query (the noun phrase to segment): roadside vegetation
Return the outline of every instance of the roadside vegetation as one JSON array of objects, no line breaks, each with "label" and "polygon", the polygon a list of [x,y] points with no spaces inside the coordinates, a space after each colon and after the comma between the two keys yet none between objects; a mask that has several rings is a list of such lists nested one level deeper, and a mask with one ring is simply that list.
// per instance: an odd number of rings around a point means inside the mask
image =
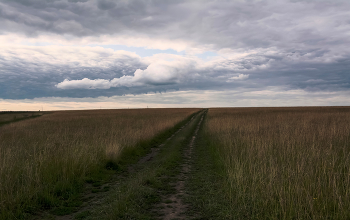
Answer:
[{"label": "roadside vegetation", "polygon": [[71,212],[74,206],[79,206],[83,202],[76,198],[82,191],[86,182],[96,183],[96,179],[108,178],[109,170],[125,170],[125,165],[134,161],[141,155],[145,154],[158,141],[162,141],[173,132],[174,126],[187,118],[199,109],[143,109],[141,110],[114,110],[68,111],[56,112],[44,115],[38,118],[8,124],[0,127],[0,219],[26,219],[40,210],[47,209],[62,215]]},{"label": "roadside vegetation", "polygon": [[[198,199],[196,208],[200,209],[210,217],[210,213],[205,210],[213,210],[214,217],[220,219],[350,219],[350,107],[301,107],[299,108],[242,108],[210,109],[207,118],[203,132],[204,143],[211,156],[207,154],[207,158],[212,158],[213,164],[209,166],[209,174],[214,178],[202,177],[202,181],[192,180],[193,196],[192,201]],[[209,189],[207,197],[200,193],[199,189],[209,185],[216,187],[222,198],[217,198]],[[207,200],[213,202],[205,203],[199,203]],[[212,180],[216,178],[216,183]]]}]

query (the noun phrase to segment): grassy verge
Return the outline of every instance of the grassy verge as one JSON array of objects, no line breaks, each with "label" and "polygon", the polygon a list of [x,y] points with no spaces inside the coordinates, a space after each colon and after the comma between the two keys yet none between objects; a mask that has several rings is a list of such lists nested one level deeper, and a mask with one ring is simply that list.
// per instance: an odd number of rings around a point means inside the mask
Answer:
[{"label": "grassy verge", "polygon": [[110,197],[105,201],[104,205],[94,211],[87,219],[155,219],[159,214],[156,210],[162,207],[155,207],[154,204],[159,203],[162,195],[166,195],[172,193],[174,189],[169,184],[169,182],[173,182],[180,170],[180,164],[182,160],[183,147],[187,145],[194,130],[200,118],[198,115],[194,120],[191,121],[189,125],[185,127],[176,135],[171,139],[165,142],[164,146],[160,150],[159,154],[151,161],[146,164],[142,164],[137,167],[136,172],[129,175],[126,179],[121,182],[119,186],[110,193]]}]

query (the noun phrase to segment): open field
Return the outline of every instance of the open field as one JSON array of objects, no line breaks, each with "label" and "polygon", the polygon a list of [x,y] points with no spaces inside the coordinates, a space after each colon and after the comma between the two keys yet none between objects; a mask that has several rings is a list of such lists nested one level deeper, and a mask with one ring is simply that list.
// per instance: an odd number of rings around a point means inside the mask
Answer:
[{"label": "open field", "polygon": [[199,109],[142,109],[138,110],[108,110],[70,111],[56,112],[33,119],[17,122],[0,127],[0,219],[25,218],[38,209],[48,209],[60,205],[61,200],[68,200],[80,190],[84,181],[94,175],[100,173],[102,169],[118,169],[119,157],[121,153],[132,155],[142,153],[142,147],[155,137],[191,115]]},{"label": "open field", "polygon": [[229,201],[231,211],[229,217],[241,219],[350,219],[350,107],[304,107],[302,108],[251,108],[209,109],[205,130],[210,145],[219,153],[225,177],[226,186],[222,196]]},{"label": "open field", "polygon": [[101,110],[56,112],[39,117],[5,125],[0,128],[0,201],[1,219],[175,219],[350,219],[350,117],[350,107],[290,107],[286,108],[213,108],[208,110],[190,109]]}]

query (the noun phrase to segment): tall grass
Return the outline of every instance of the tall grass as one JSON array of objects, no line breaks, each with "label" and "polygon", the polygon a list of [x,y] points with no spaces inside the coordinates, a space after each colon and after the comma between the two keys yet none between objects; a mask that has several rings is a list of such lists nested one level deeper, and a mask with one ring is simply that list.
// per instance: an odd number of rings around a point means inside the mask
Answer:
[{"label": "tall grass", "polygon": [[25,213],[42,208],[49,208],[55,205],[54,199],[58,197],[67,197],[77,189],[76,185],[82,184],[85,177],[92,173],[97,172],[109,161],[117,161],[123,149],[135,147],[138,143],[152,139],[154,136],[178,123],[198,109],[144,109],[142,110],[109,110],[87,111],[65,111],[44,115],[39,118],[18,122],[0,127],[0,219],[15,218],[25,218]]},{"label": "tall grass", "polygon": [[350,107],[311,107],[309,108],[244,108],[222,109],[210,109],[206,126],[206,135],[211,139],[211,144],[216,146],[224,164],[227,175],[227,192],[225,196],[230,200],[233,211],[232,215],[242,219],[350,219]]}]

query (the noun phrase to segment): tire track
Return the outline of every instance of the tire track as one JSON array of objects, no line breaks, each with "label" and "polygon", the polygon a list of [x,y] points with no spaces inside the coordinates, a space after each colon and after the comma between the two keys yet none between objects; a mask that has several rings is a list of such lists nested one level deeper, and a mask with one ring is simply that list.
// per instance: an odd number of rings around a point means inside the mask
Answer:
[{"label": "tire track", "polygon": [[163,143],[158,146],[155,146],[150,149],[151,151],[151,152],[139,159],[139,161],[135,164],[129,166],[128,168],[128,172],[131,173],[136,172],[138,166],[152,160],[158,153],[161,147],[162,147],[166,144],[165,143],[169,141],[176,135],[184,128],[190,124],[198,114],[194,114],[196,115],[193,115],[189,121],[188,121],[182,126],[177,130],[168,138]]},{"label": "tire track", "polygon": [[156,206],[162,209],[159,211],[162,219],[166,220],[175,219],[190,219],[190,216],[186,216],[186,212],[189,208],[188,204],[184,204],[183,197],[187,195],[186,191],[186,187],[185,185],[192,168],[191,163],[192,165],[192,154],[194,145],[198,132],[203,120],[205,112],[202,115],[200,120],[197,125],[190,142],[188,146],[184,150],[183,154],[184,160],[181,166],[181,170],[179,174],[176,178],[176,182],[173,184],[175,189],[175,193],[170,195],[164,196],[161,203]]}]

